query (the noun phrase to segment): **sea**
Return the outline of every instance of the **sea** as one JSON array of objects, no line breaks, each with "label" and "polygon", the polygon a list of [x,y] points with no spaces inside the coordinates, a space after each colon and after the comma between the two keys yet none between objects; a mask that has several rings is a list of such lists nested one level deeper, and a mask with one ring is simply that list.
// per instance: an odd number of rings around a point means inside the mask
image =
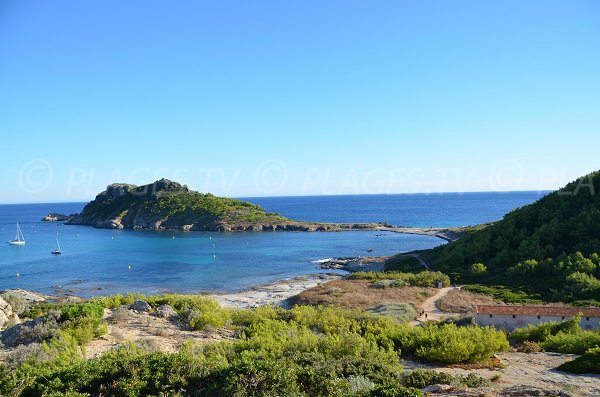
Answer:
[{"label": "sea", "polygon": [[[134,292],[152,293],[171,292],[189,293],[210,292],[234,292],[301,275],[331,272],[320,268],[320,261],[328,258],[385,255],[435,247],[446,242],[435,237],[371,231],[317,232],[236,232],[232,233],[118,230],[98,229],[87,226],[71,226],[56,222],[41,222],[42,217],[51,212],[70,214],[81,211],[86,203],[0,204],[0,239],[7,241],[14,237],[18,221],[27,242],[25,246],[0,245],[0,290],[19,288],[53,294],[69,293],[82,296]],[[399,226],[432,227],[466,226],[499,220],[509,211],[536,201],[548,192],[507,192],[283,197],[243,198],[292,219],[308,221],[333,222],[385,222]],[[51,255],[58,239],[63,255]]]}]

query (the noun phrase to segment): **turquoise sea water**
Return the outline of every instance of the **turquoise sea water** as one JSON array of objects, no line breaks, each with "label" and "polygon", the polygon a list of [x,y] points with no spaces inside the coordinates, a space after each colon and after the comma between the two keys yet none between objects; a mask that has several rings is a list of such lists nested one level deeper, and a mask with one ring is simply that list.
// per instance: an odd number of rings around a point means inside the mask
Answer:
[{"label": "turquoise sea water", "polygon": [[[210,291],[235,291],[302,274],[323,272],[314,261],[330,257],[389,254],[433,247],[445,242],[434,237],[372,232],[300,233],[288,232],[254,232],[232,233],[125,231],[100,229],[84,226],[67,226],[60,223],[46,223],[39,220],[49,212],[71,213],[80,211],[84,203],[55,203],[51,204],[0,205],[0,237],[6,241],[14,237],[16,222],[20,224],[28,245],[18,247],[0,243],[0,289],[21,288],[51,293],[64,290],[83,295],[136,291],[151,293],[163,291],[189,292]],[[499,219],[505,212],[536,200],[542,194],[534,192],[488,193],[466,194],[300,197],[256,198],[247,199],[291,218],[314,221],[347,222],[363,222],[386,221],[394,224],[413,226],[452,226],[480,223]],[[63,253],[59,256],[50,255],[58,235]]]}]

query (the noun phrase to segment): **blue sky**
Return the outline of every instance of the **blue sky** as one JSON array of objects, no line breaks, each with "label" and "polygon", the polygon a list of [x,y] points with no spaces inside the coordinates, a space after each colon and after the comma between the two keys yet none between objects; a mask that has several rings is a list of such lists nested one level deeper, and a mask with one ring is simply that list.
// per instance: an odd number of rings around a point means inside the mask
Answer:
[{"label": "blue sky", "polygon": [[212,1],[54,1],[0,0],[0,165],[3,177],[0,202],[86,201],[111,182],[148,183],[162,176],[181,181],[198,190],[237,196],[555,189],[582,174],[600,168],[597,154],[600,147],[600,3],[596,1]]}]

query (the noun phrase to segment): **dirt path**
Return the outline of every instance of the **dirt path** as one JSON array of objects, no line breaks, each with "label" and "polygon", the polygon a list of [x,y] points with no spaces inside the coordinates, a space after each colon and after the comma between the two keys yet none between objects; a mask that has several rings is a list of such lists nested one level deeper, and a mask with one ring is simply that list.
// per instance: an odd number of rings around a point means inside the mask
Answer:
[{"label": "dirt path", "polygon": [[443,312],[437,308],[436,302],[440,299],[447,295],[455,287],[446,287],[439,289],[437,293],[433,296],[427,299],[421,306],[424,313],[414,321],[410,324],[416,325],[421,324],[427,321],[431,320],[438,321],[442,319],[442,317],[447,317],[450,313]]}]

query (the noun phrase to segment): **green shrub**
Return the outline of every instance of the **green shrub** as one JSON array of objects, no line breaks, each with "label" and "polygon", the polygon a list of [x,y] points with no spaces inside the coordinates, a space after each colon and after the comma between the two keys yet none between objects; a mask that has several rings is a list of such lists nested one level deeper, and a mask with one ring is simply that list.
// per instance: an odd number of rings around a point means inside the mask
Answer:
[{"label": "green shrub", "polygon": [[560,332],[557,334],[548,336],[542,344],[542,347],[547,351],[569,354],[582,354],[592,348],[600,347],[600,331],[583,331],[579,333],[574,333]]},{"label": "green shrub", "polygon": [[579,325],[580,320],[579,316],[571,319],[560,322],[547,322],[536,325],[529,324],[527,327],[515,329],[510,335],[510,338],[521,343],[526,341],[542,343],[546,341],[551,336],[559,333],[568,334],[577,334],[581,333],[581,329]]},{"label": "green shrub", "polygon": [[487,271],[487,267],[485,264],[481,263],[473,263],[470,268],[470,271],[472,275],[479,276],[484,275]]},{"label": "green shrub", "polygon": [[579,357],[574,360],[565,363],[561,365],[557,368],[558,370],[577,374],[590,373],[600,374],[600,348],[593,348],[584,353],[581,357]]},{"label": "green shrub", "polygon": [[506,351],[509,345],[504,333],[491,327],[470,326],[466,327],[459,327],[451,323],[442,325],[433,324],[422,327],[406,327],[396,334],[395,341],[403,351],[411,352],[419,357],[436,362],[445,363],[462,363],[467,362],[474,363],[488,359],[496,352]]}]

